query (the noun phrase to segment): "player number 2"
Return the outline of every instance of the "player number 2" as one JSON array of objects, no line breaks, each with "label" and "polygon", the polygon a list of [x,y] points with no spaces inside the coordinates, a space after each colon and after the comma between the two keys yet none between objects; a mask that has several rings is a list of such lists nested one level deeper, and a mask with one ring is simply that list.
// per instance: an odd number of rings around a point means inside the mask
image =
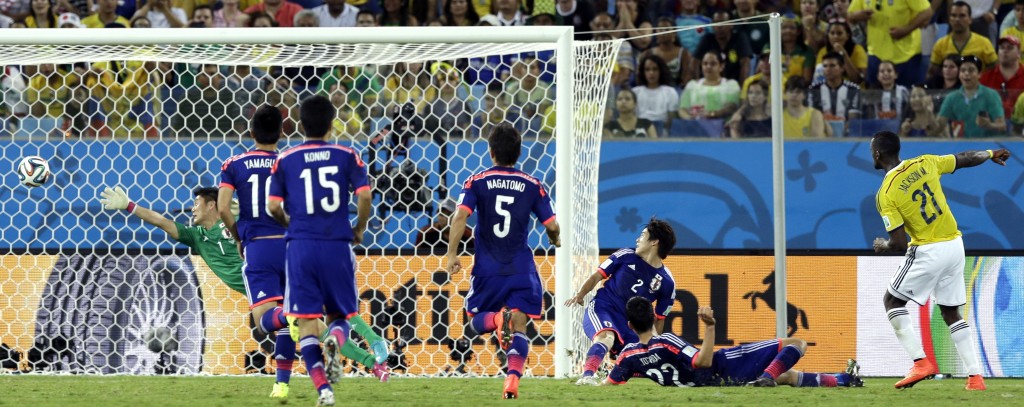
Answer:
[{"label": "player number 2", "polygon": [[[251,213],[253,218],[258,218],[259,216],[260,199],[259,186],[259,174],[252,174],[247,181],[251,184]],[[266,203],[268,200],[269,190],[271,178],[267,177],[264,184],[263,202]],[[264,211],[268,216],[271,216],[269,209],[265,204],[263,205]]]},{"label": "player number 2", "polygon": [[[920,210],[922,218],[925,220],[926,224],[930,224],[936,219],[937,215],[942,215],[943,213],[940,207],[938,206],[936,198],[927,183],[923,183],[922,189],[915,190],[912,195],[912,199],[916,202],[920,199]],[[936,211],[930,214],[925,210],[930,196],[932,205]]]},{"label": "player number 2", "polygon": [[[325,212],[332,213],[338,210],[341,206],[340,197],[341,190],[339,184],[332,180],[328,179],[328,175],[333,175],[339,172],[338,166],[327,166],[317,168],[318,176],[318,182],[320,187],[330,190],[329,196],[321,198],[319,202],[321,207]],[[306,212],[308,214],[314,214],[313,186],[311,169],[307,168],[300,173],[300,178],[304,179]]]},{"label": "player number 2", "polygon": [[643,285],[643,283],[642,279],[637,279],[637,283],[630,287],[633,293],[637,293],[637,289]]},{"label": "player number 2", "polygon": [[510,205],[515,201],[513,196],[498,195],[495,204],[495,210],[498,215],[502,216],[503,219],[501,223],[493,225],[493,230],[495,235],[500,238],[507,237],[510,231],[511,213],[503,207],[505,203]]}]

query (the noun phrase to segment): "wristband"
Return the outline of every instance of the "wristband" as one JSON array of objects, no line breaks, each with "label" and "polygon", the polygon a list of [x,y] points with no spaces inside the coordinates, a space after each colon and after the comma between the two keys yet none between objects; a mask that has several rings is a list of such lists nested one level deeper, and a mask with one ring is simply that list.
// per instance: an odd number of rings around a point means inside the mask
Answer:
[{"label": "wristband", "polygon": [[125,210],[129,213],[133,213],[137,206],[134,202],[129,201],[127,206]]},{"label": "wristband", "polygon": [[988,152],[990,156],[989,159],[994,158],[994,154],[993,150],[986,150],[986,152]]}]

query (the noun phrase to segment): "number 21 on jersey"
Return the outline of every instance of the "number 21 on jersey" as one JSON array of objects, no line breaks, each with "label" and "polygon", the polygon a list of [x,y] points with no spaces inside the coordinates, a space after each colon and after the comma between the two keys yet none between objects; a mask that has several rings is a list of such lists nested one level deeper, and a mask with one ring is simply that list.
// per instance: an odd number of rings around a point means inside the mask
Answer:
[{"label": "number 21 on jersey", "polygon": [[[924,183],[921,189],[915,190],[912,195],[912,198],[914,202],[920,201],[920,209],[921,215],[926,224],[930,224],[935,220],[938,215],[942,215],[943,213],[937,202],[934,194],[926,182]],[[934,211],[929,213],[927,209],[927,205],[929,201],[929,197]]]}]

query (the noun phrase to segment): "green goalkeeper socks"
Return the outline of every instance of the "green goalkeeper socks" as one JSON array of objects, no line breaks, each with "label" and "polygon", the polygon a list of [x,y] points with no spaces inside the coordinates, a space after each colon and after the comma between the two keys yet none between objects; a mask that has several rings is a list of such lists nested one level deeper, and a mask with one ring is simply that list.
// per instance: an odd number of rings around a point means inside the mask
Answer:
[{"label": "green goalkeeper socks", "polygon": [[366,367],[372,367],[376,364],[374,356],[358,346],[351,340],[346,340],[340,349],[340,353],[349,360],[359,363]]},{"label": "green goalkeeper socks", "polygon": [[353,330],[361,336],[366,342],[371,344],[383,340],[359,315],[354,315],[348,320]]}]

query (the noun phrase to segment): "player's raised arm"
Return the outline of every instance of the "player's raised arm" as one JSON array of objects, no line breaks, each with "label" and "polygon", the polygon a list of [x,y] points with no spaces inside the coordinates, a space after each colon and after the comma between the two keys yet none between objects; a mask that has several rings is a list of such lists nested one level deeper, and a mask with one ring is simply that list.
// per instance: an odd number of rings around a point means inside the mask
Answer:
[{"label": "player's raised arm", "polygon": [[693,367],[698,368],[710,368],[713,362],[715,338],[715,325],[716,321],[711,307],[705,306],[698,309],[698,316],[705,325],[705,335],[699,352],[693,362]]},{"label": "player's raised arm", "polygon": [[459,271],[461,267],[461,262],[458,256],[458,251],[461,240],[465,230],[469,214],[468,210],[460,206],[456,210],[454,215],[451,220],[449,235],[449,243],[445,263],[445,269],[450,273],[455,273]]},{"label": "player's raised arm", "polygon": [[140,218],[147,223],[158,227],[166,232],[172,238],[176,240],[179,238],[177,227],[173,221],[155,212],[141,206],[131,201],[122,187],[118,186],[114,188],[106,187],[100,194],[101,198],[99,202],[103,205],[104,209],[115,210],[123,209]]},{"label": "player's raised arm", "polygon": [[969,151],[962,152],[955,155],[956,161],[956,169],[972,167],[979,165],[991,159],[994,163],[1005,166],[1006,160],[1010,158],[1011,154],[1007,149],[1002,148],[997,150]]}]

